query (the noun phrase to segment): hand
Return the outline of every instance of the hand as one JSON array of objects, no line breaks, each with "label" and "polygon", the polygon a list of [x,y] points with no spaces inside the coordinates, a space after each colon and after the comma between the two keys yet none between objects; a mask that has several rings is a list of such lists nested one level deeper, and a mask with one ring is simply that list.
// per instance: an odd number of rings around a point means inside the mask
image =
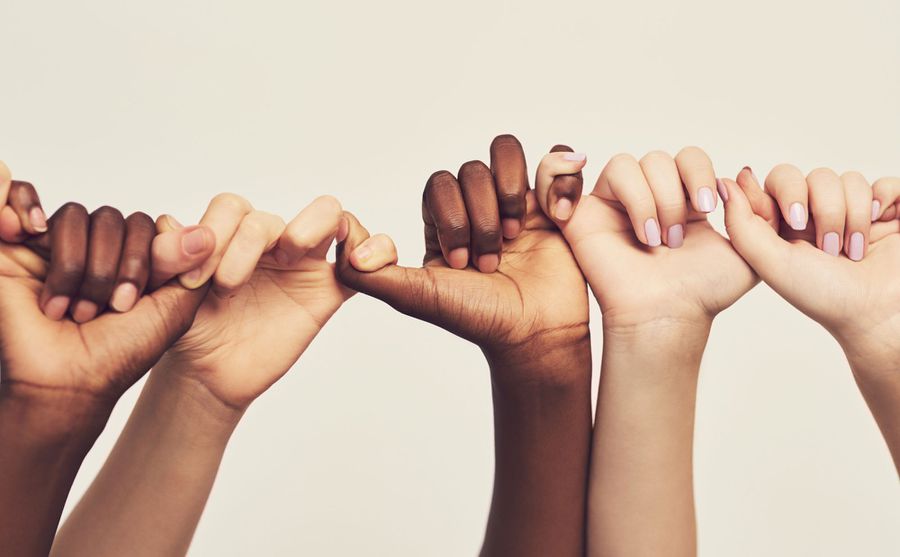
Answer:
[{"label": "hand", "polygon": [[[579,199],[576,194],[565,198],[564,214],[571,213],[569,206],[573,199],[578,203],[569,219],[555,217],[601,307],[606,328],[628,327],[657,322],[674,321],[708,326],[714,316],[733,303],[757,283],[755,275],[726,239],[715,231],[705,217],[716,205],[713,189],[716,179],[712,165],[706,154],[698,148],[690,147],[681,151],[674,159],[662,152],[651,152],[638,161],[629,155],[614,156],[602,172],[592,193]],[[557,152],[544,157],[538,172],[538,193],[543,192],[578,169]],[[551,197],[540,195],[546,213],[553,214]]]},{"label": "hand", "polygon": [[[851,171],[840,176],[829,169],[816,169],[806,177],[794,166],[780,165],[773,169],[765,181],[766,196],[750,172],[739,173],[737,182],[725,181],[730,200],[726,205],[726,224],[734,246],[768,284],[790,303],[821,324],[834,335],[848,353],[866,354],[867,359],[880,355],[895,361],[900,352],[900,287],[896,279],[900,270],[900,228],[895,205],[900,194],[900,178],[882,178],[871,187],[862,175]],[[770,208],[760,213],[761,203],[747,203],[747,199],[764,195]]]},{"label": "hand", "polygon": [[498,137],[492,142],[490,168],[479,160],[463,164],[456,178],[448,171],[435,172],[427,182],[423,197],[426,251],[423,268],[409,268],[393,265],[374,272],[364,272],[367,255],[393,250],[389,237],[372,237],[354,222],[346,241],[338,246],[338,274],[344,284],[383,300],[404,313],[431,322],[480,346],[490,359],[502,356],[527,359],[547,348],[583,343],[588,337],[588,306],[584,280],[560,232],[542,213],[529,186],[523,149],[516,138],[507,135]]},{"label": "hand", "polygon": [[[153,364],[191,322],[199,295],[177,287],[167,285],[138,300],[150,278],[151,251],[158,281],[164,279],[164,271],[179,272],[197,265],[211,252],[213,242],[210,230],[196,227],[179,233],[156,237],[151,218],[139,213],[124,220],[117,210],[105,206],[89,216],[84,207],[73,203],[63,206],[46,224],[33,186],[23,182],[12,182],[7,168],[0,163],[0,193],[11,202],[0,211],[0,233],[5,241],[0,246],[0,352],[3,387],[28,391],[33,394],[68,394],[112,402]],[[105,315],[87,324],[61,320],[70,306],[79,321],[90,321],[109,300],[114,288],[130,284],[135,302],[120,306],[132,312]],[[49,263],[28,247],[7,243],[27,239],[38,252],[49,252]],[[50,232],[40,237],[30,236],[47,228]]]},{"label": "hand", "polygon": [[[212,279],[212,289],[205,297],[192,327],[167,353],[159,367],[196,381],[227,407],[242,410],[287,372],[333,314],[354,293],[337,283],[332,265],[325,258],[335,235],[346,234],[346,221],[339,201],[329,196],[319,197],[286,225],[280,217],[254,209],[244,198],[231,194],[221,194],[213,199],[200,223],[214,229],[217,241],[213,255],[199,268],[181,277],[182,283],[194,288]],[[156,223],[160,232],[175,230],[181,226],[165,215]]]}]

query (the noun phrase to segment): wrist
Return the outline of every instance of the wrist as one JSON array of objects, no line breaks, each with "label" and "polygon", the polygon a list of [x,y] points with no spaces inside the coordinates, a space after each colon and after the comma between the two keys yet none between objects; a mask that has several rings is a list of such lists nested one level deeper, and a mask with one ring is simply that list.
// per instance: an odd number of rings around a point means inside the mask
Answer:
[{"label": "wrist", "polygon": [[577,331],[567,331],[563,334],[543,334],[526,342],[511,346],[483,348],[491,373],[494,385],[501,388],[523,386],[565,388],[579,388],[590,381],[591,365],[591,349],[589,329],[586,324]]},{"label": "wrist", "polygon": [[162,362],[150,372],[142,397],[153,398],[153,406],[164,407],[179,415],[178,421],[187,424],[201,435],[208,434],[212,439],[228,438],[244,414],[246,407],[239,407],[228,403],[218,396],[204,383],[182,368],[174,366],[172,362]]},{"label": "wrist", "polygon": [[624,325],[604,319],[603,336],[604,361],[630,361],[630,365],[610,367],[614,370],[622,370],[630,374],[647,373],[654,375],[671,370],[691,370],[694,376],[698,372],[711,328],[711,321],[701,321],[674,319],[666,318],[641,323]]},{"label": "wrist", "polygon": [[5,381],[0,384],[0,421],[5,426],[15,428],[23,442],[42,444],[75,443],[93,443],[103,430],[115,405],[115,401],[99,397],[91,393],[48,388],[15,381]]},{"label": "wrist", "polygon": [[852,369],[858,380],[876,379],[883,377],[893,378],[900,377],[900,324],[889,323],[881,326],[868,328],[860,327],[846,327],[839,330],[831,331],[844,352]]}]

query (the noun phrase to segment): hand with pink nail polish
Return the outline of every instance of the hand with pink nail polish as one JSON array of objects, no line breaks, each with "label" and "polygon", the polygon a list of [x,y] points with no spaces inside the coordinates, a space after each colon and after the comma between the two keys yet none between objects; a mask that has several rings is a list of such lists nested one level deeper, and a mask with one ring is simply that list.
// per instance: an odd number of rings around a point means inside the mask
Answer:
[{"label": "hand with pink nail polish", "polygon": [[[860,387],[886,438],[896,465],[900,468],[900,304],[900,223],[897,219],[897,203],[900,198],[900,178],[882,178],[870,186],[860,173],[850,172],[839,175],[827,168],[817,169],[805,176],[794,166],[779,165],[767,176],[764,194],[750,172],[740,173],[736,182],[723,181],[729,197],[726,207],[726,225],[734,247],[767,284],[798,309],[824,326],[842,346]],[[809,207],[810,219],[794,219],[800,212],[796,206]],[[754,202],[761,194],[765,200]]]},{"label": "hand with pink nail polish", "polygon": [[[156,235],[151,218],[138,214],[125,220],[117,210],[105,206],[89,216],[84,207],[70,202],[46,220],[31,184],[12,181],[7,168],[0,163],[0,327],[0,517],[0,555],[47,555],[69,489],[83,458],[103,428],[118,398],[158,360],[165,350],[187,329],[204,294],[172,285],[161,285],[145,292]],[[172,269],[179,273],[199,264],[214,245],[209,230],[205,253],[196,254],[187,267]],[[112,295],[112,305],[127,304],[127,313],[101,313]],[[117,297],[113,292],[126,284],[135,289]],[[164,250],[158,253],[164,259],[178,259]],[[71,310],[74,321],[64,317]]]},{"label": "hand with pink nail polish", "polygon": [[444,170],[429,177],[423,196],[426,254],[421,269],[391,265],[380,269],[363,266],[368,258],[387,249],[387,237],[372,237],[353,219],[346,240],[338,246],[337,273],[344,285],[383,300],[401,312],[439,326],[480,346],[487,359],[492,381],[496,456],[494,493],[481,555],[583,555],[585,496],[591,422],[590,391],[591,359],[586,285],[570,251],[554,223],[542,214],[536,196],[551,200],[555,220],[566,220],[581,190],[580,171],[586,157],[561,146],[555,149],[574,175],[564,182],[536,193],[529,188],[524,151],[516,138],[503,134],[492,141],[490,166],[478,161],[464,163],[456,176]]}]

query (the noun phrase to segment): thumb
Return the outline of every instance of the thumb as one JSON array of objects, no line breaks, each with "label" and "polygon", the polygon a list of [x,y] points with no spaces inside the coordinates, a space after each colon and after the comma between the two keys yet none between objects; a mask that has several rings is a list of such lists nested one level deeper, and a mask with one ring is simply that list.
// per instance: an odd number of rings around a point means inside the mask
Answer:
[{"label": "thumb", "polygon": [[583,182],[582,169],[586,163],[586,156],[582,153],[574,153],[570,147],[563,145],[556,145],[551,149],[550,153],[544,156],[538,168],[535,183],[536,196],[543,212],[558,225],[569,220],[582,196]]},{"label": "thumb", "polygon": [[170,215],[163,215],[157,221],[157,235],[153,240],[151,252],[151,264],[152,274],[149,284],[151,290],[167,282],[174,277],[199,267],[208,259],[215,249],[216,240],[214,232],[207,226],[194,226],[184,227]]},{"label": "thumb", "polygon": [[[789,258],[790,245],[780,238],[770,222],[754,211],[754,206],[743,187],[739,186],[737,182],[727,179],[719,179],[718,187],[725,206],[725,224],[728,235],[734,248],[761,277],[768,282],[775,270],[785,267]],[[760,197],[754,200],[760,210],[766,210]],[[756,187],[761,195],[767,195]],[[771,207],[774,212],[778,208]]]}]

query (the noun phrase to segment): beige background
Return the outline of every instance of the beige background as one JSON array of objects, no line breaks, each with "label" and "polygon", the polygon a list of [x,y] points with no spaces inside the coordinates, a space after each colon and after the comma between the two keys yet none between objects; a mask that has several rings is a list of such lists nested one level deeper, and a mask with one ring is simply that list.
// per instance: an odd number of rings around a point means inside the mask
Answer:
[{"label": "beige background", "polygon": [[[485,155],[494,134],[513,131],[525,145],[533,169],[542,152],[558,141],[589,153],[586,174],[592,181],[611,154],[698,144],[708,150],[720,175],[732,176],[746,163],[763,175],[777,162],[860,170],[870,178],[900,173],[900,4],[895,0],[854,1],[648,2],[398,2],[48,2],[4,0],[0,7],[0,151],[17,176],[35,181],[51,209],[70,199],[195,220],[216,191],[244,193],[259,207],[290,217],[319,193],[333,193],[372,229],[392,233],[406,264],[418,262],[423,246],[419,216],[420,190],[430,172]],[[487,369],[477,349],[429,325],[406,318],[361,295],[345,305],[290,374],[253,406],[233,438],[192,550],[192,555],[473,555],[480,544],[492,483],[492,422]],[[697,419],[696,486],[702,556],[889,556],[900,548],[900,492],[888,454],[835,343],[824,331],[761,285],[718,319],[704,357]],[[135,388],[122,401],[75,484],[72,501],[83,492],[113,443],[136,397]]]}]

